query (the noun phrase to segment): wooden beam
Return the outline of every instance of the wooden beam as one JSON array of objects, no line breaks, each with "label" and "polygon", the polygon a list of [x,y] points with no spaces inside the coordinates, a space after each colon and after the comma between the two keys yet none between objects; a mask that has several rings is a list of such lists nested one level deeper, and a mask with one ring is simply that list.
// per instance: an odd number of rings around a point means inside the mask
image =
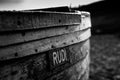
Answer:
[{"label": "wooden beam", "polygon": [[81,31],[83,32],[79,31],[69,34],[61,35],[62,36],[57,36],[53,37],[40,40],[26,43],[22,44],[15,45],[6,47],[0,48],[0,61],[8,59],[16,58],[25,56],[34,54],[38,54],[38,53],[42,52],[56,48],[57,48],[70,45],[73,44],[83,41],[87,39],[91,36],[90,29],[85,30]]},{"label": "wooden beam", "polygon": [[[65,64],[57,66],[56,68],[52,68],[52,71],[50,68],[51,63],[49,59],[51,59],[51,58],[46,56],[50,55],[49,51],[41,53],[42,54],[39,54],[27,57],[19,58],[21,59],[8,60],[4,62],[4,61],[1,62],[0,71],[0,79],[8,80],[6,79],[13,80],[18,80],[22,79],[27,80],[35,80],[37,79],[44,80],[51,77],[51,79],[55,77],[58,78],[60,78],[60,76],[58,76],[63,74],[65,75],[61,77],[69,76],[69,78],[72,78],[72,76],[77,76],[73,78],[78,78],[79,75],[83,74],[88,67],[89,63],[89,40],[87,40],[76,44],[70,45],[66,47],[61,47],[67,49],[67,56],[69,56],[69,62],[66,62]],[[59,73],[59,74],[56,73],[60,72]],[[64,80],[66,80],[65,78]],[[76,73],[78,74],[75,74]]]},{"label": "wooden beam", "polygon": [[66,25],[79,24],[81,23],[81,15],[77,13],[63,12],[55,12],[39,11],[0,11],[0,31],[6,31],[19,30],[34,29],[49,27],[58,26]]},{"label": "wooden beam", "polygon": [[65,69],[67,70],[61,71],[61,72],[57,74],[52,76],[53,77],[51,77],[46,80],[54,80],[52,79],[61,80],[71,80],[69,79],[76,80],[86,80],[90,77],[88,76],[89,68],[89,60],[90,62],[89,58],[89,54],[81,61],[80,61],[69,68]]},{"label": "wooden beam", "polygon": [[24,42],[36,40],[49,37],[60,35],[70,33],[81,30],[83,30],[90,27],[90,26],[87,25],[87,26],[84,25],[83,27],[83,24],[79,24],[81,25],[76,25],[64,26],[54,27],[41,29],[28,31],[25,31],[13,33],[8,33],[0,34],[0,47],[7,46],[12,44],[23,43]]}]

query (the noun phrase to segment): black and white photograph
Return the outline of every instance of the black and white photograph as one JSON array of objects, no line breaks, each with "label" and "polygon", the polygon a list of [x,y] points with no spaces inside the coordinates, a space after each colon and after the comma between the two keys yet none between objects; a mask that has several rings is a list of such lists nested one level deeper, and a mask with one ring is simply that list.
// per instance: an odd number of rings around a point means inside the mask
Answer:
[{"label": "black and white photograph", "polygon": [[120,10],[119,12],[120,5],[118,0],[0,0],[0,80],[120,80],[120,21]]}]

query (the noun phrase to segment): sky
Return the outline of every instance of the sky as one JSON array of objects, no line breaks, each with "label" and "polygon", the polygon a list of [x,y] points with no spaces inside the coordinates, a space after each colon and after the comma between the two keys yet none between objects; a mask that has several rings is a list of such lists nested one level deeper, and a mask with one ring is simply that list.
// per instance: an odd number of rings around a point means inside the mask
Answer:
[{"label": "sky", "polygon": [[33,9],[47,8],[51,7],[66,6],[70,6],[74,7],[80,5],[85,5],[90,4],[94,2],[101,1],[99,0],[0,0],[0,10],[18,10]]}]

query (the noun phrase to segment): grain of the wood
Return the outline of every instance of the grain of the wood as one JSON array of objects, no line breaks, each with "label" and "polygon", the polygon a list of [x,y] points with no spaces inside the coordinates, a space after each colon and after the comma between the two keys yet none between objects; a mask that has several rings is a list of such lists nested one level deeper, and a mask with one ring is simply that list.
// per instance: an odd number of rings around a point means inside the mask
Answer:
[{"label": "grain of the wood", "polygon": [[[55,77],[58,78],[60,78],[59,75],[62,77],[62,78],[65,77],[69,79],[70,78],[72,79],[73,76],[75,76],[75,78],[80,78],[80,75],[83,74],[89,63],[88,60],[88,54],[90,54],[86,51],[89,51],[89,40],[85,41],[75,44],[68,46],[67,47],[69,51],[68,56],[70,56],[70,60],[72,61],[68,62],[67,66],[61,65],[60,65],[58,70],[58,66],[56,69],[50,70],[49,65],[50,61],[46,58],[48,58],[47,55],[49,55],[49,51],[45,52],[42,53],[42,55],[40,54],[35,55],[27,57],[22,58],[18,60],[16,59],[12,62],[9,60],[7,65],[5,61],[4,63],[6,64],[1,64],[0,67],[0,80],[20,80],[21,78],[25,80],[43,80],[48,77],[53,76],[51,79]],[[65,76],[61,76],[63,73],[64,75]],[[81,50],[83,48],[86,50]],[[59,74],[57,73],[59,72]]]},{"label": "grain of the wood", "polygon": [[80,80],[89,80],[89,64],[87,69],[86,69],[84,74],[82,74]]},{"label": "grain of the wood", "polygon": [[8,59],[21,57],[29,55],[35,54],[46,51],[52,49],[60,47],[66,46],[77,43],[83,41],[87,39],[91,36],[90,29],[86,29],[88,30],[79,31],[69,34],[58,36],[53,37],[44,39],[43,40],[33,41],[35,42],[30,42],[22,44],[11,46],[0,48],[0,61]]},{"label": "grain of the wood", "polygon": [[44,38],[49,37],[60,35],[73,32],[81,30],[83,30],[90,27],[90,25],[82,25],[87,23],[85,22],[85,20],[83,23],[82,21],[82,24],[78,25],[63,26],[48,28],[35,30],[29,31],[20,32],[16,33],[8,34],[4,33],[6,34],[0,34],[0,47],[9,45],[19,43],[30,41],[34,40],[38,39],[36,40]]},{"label": "grain of the wood", "polygon": [[[0,63],[0,80],[84,80],[88,79],[89,57],[90,46],[89,43],[89,39],[91,35],[90,28],[91,27],[90,14],[86,12],[60,12],[40,11],[0,11]],[[58,52],[57,51],[63,50],[67,52],[66,53]],[[57,57],[53,55],[53,51],[56,51]],[[61,62],[61,58],[62,60],[64,62]],[[57,63],[53,62],[57,61]],[[64,56],[66,55],[67,57]]]},{"label": "grain of the wood", "polygon": [[[68,56],[67,56],[67,62],[71,63],[72,64],[78,62],[79,60],[83,59],[83,57],[85,57],[89,52],[90,51],[90,46],[89,46],[89,39],[76,44],[74,44],[72,46],[68,47],[65,48],[66,49],[66,52]],[[54,65],[53,65],[54,62],[53,62],[52,54],[49,53],[49,56],[50,56],[49,61],[50,61],[50,67],[52,67],[52,68],[54,71],[53,71],[53,74],[55,71],[60,71],[61,69],[60,69],[61,67],[59,68],[58,65],[54,68]],[[53,50],[54,52],[55,50]],[[64,68],[64,66],[62,66]],[[64,49],[64,48],[61,48]],[[54,69],[53,68],[54,68]]]},{"label": "grain of the wood", "polygon": [[[88,79],[88,75],[89,61],[89,54],[81,61],[80,61],[74,65],[67,69],[61,72],[56,75],[52,76],[53,77],[46,79],[49,80],[82,80],[87,79],[86,80]],[[87,71],[87,72],[86,73],[86,71]],[[85,79],[83,79],[83,78],[84,78]]]},{"label": "grain of the wood", "polygon": [[0,19],[1,17],[0,21],[1,19],[0,23],[1,21],[0,27],[0,31],[5,31],[18,30],[33,29],[43,28],[48,27],[59,26],[64,25],[79,24],[81,23],[81,15],[77,13],[66,12],[62,13],[64,12],[59,13],[61,12],[49,12],[45,11],[47,12],[43,11],[23,11],[25,12],[21,11],[2,11],[4,12],[0,12]]},{"label": "grain of the wood", "polygon": [[[40,55],[36,57],[33,56],[32,58],[23,60],[22,59],[19,61],[16,60],[16,62],[10,63],[7,64],[1,67],[0,65],[0,80],[20,80],[20,78],[23,78],[24,80],[29,80],[30,78],[34,78],[31,73],[33,72],[34,75],[36,73],[32,71],[37,71],[33,68],[38,68],[38,71],[41,71],[45,69],[47,65],[46,56],[46,54],[42,54],[44,55]],[[27,78],[28,76],[28,79]]]}]

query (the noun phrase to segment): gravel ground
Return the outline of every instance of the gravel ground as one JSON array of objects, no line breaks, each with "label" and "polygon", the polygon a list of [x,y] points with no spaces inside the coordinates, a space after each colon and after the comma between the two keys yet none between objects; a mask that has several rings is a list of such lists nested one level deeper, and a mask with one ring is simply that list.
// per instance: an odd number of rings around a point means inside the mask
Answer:
[{"label": "gravel ground", "polygon": [[91,40],[91,57],[90,72],[90,80],[120,80],[120,38],[118,34],[108,34],[104,35],[94,35],[90,38]]}]

